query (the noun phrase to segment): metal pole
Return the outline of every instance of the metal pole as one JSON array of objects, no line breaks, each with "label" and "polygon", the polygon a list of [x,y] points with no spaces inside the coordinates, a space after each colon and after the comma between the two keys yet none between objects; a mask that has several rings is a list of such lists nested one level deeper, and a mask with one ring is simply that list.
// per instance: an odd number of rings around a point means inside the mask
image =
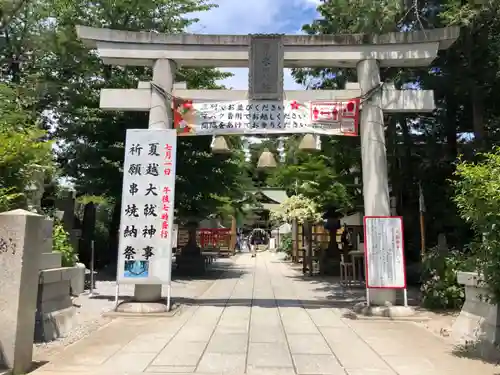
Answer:
[{"label": "metal pole", "polygon": [[406,287],[403,291],[404,295],[404,306],[407,307],[408,305],[408,300],[407,291]]},{"label": "metal pole", "polygon": [[418,186],[419,194],[419,209],[420,223],[421,245],[421,257],[423,261],[423,259],[425,255],[425,248],[426,244],[425,233],[425,218],[424,216],[426,211],[424,198],[422,186],[420,182],[419,182]]},{"label": "metal pole", "polygon": [[89,295],[91,298],[93,294],[94,284],[94,240],[92,240],[91,243],[91,252],[90,271],[90,291]]},{"label": "metal pole", "polygon": [[115,290],[115,311],[118,306],[119,294],[119,286],[118,281],[117,279]]},{"label": "metal pole", "polygon": [[167,287],[167,311],[170,311],[171,309],[171,284],[170,281]]}]

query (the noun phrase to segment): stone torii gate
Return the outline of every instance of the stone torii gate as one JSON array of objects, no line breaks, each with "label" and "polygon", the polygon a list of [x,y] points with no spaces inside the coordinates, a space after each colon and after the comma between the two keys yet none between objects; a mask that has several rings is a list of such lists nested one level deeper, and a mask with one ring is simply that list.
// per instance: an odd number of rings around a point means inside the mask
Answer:
[{"label": "stone torii gate", "polygon": [[[365,216],[390,216],[390,206],[384,128],[384,112],[431,112],[434,108],[433,91],[396,90],[385,86],[380,90],[374,90],[381,86],[380,68],[391,67],[426,67],[437,57],[439,50],[448,49],[458,36],[459,28],[449,28],[403,33],[390,33],[382,35],[328,35],[314,36],[292,35],[229,35],[157,34],[149,32],[134,32],[77,26],[78,37],[89,47],[95,49],[105,64],[116,65],[149,66],[153,68],[152,82],[174,96],[195,100],[283,100],[283,94],[289,100],[327,100],[352,98],[374,92],[369,102],[363,104],[360,123],[364,204]],[[148,82],[140,82],[138,88],[125,90],[103,89],[101,95],[101,108],[111,110],[150,111],[149,126],[153,130],[171,128],[173,123],[171,101],[156,90],[151,90]],[[249,91],[233,90],[187,90],[182,84],[174,85],[177,66],[194,67],[249,67]],[[283,68],[299,68],[304,67],[353,68],[357,70],[359,85],[349,84],[346,90],[283,91]],[[135,300],[145,302],[158,301],[161,297],[161,285],[135,285]],[[382,305],[386,302],[395,303],[396,295],[394,290],[370,290],[370,304]]]}]

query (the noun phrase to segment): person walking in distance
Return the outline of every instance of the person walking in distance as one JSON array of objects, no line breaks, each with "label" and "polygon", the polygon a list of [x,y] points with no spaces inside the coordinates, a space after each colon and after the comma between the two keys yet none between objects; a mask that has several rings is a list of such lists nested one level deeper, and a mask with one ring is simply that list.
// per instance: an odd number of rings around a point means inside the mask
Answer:
[{"label": "person walking in distance", "polygon": [[250,235],[249,237],[249,241],[251,253],[251,257],[255,257],[256,256],[256,252],[257,238],[257,234],[255,230],[253,230]]}]

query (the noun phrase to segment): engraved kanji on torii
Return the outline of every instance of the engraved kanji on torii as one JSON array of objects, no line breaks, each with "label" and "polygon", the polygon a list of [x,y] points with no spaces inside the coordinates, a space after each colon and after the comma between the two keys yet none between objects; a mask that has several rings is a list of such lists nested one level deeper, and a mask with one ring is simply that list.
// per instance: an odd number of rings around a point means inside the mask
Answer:
[{"label": "engraved kanji on torii", "polygon": [[[360,130],[365,216],[391,216],[390,209],[384,127],[384,112],[431,112],[434,108],[433,92],[424,90],[398,90],[387,85],[381,85],[380,68],[391,67],[426,67],[438,56],[438,51],[449,48],[459,35],[458,27],[379,35],[354,34],[350,35],[227,35],[157,34],[149,32],[134,32],[77,26],[77,33],[87,46],[96,49],[105,64],[116,65],[153,66],[152,82],[166,92],[175,96],[200,101],[269,100],[282,101],[284,95],[287,100],[308,101],[333,101],[373,94],[363,105],[360,117]],[[140,82],[138,88],[122,89],[104,89],[101,93],[101,108],[109,110],[150,111],[149,124],[150,129],[173,127],[172,104],[157,90],[151,90],[150,83]],[[187,90],[185,85],[173,85],[177,66],[194,67],[215,67],[226,68],[249,67],[249,90]],[[283,68],[356,68],[358,84],[348,84],[345,90],[283,91]],[[383,305],[388,302],[394,305],[396,298],[392,290],[370,290],[370,304]],[[148,300],[161,294],[161,287],[154,289],[143,289],[135,295],[138,300]]]}]

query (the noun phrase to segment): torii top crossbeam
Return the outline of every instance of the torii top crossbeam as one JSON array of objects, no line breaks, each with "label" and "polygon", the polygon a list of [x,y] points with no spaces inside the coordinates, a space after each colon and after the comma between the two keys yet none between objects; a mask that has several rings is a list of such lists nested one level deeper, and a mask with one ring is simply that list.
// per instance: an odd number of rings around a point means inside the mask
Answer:
[{"label": "torii top crossbeam", "polygon": [[[360,60],[373,59],[379,61],[380,67],[416,67],[429,65],[437,56],[438,50],[448,48],[459,36],[459,27],[453,27],[420,31],[399,33],[397,32],[378,35],[355,34],[310,36],[300,35],[281,35],[285,68],[313,67],[355,67]],[[179,65],[190,67],[249,67],[249,47],[251,35],[210,35],[188,34],[164,34],[149,32],[137,32],[76,26],[78,37],[89,47],[97,50],[104,63],[114,65],[152,66],[157,59],[172,59]]]}]

